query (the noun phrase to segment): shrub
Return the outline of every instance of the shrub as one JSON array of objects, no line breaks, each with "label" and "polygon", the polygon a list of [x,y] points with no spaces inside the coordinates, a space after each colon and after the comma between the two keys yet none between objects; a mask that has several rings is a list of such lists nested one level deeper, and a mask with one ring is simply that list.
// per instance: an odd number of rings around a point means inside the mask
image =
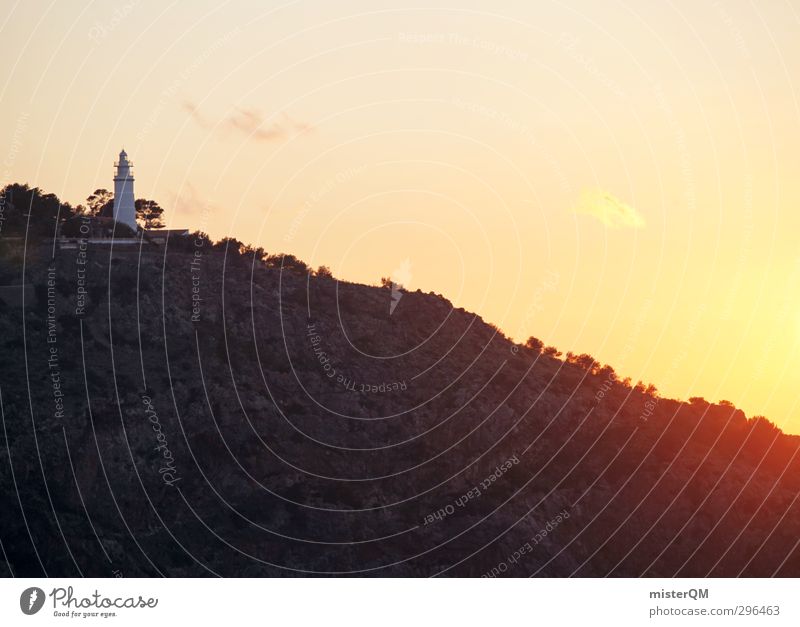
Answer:
[{"label": "shrub", "polygon": [[600,363],[591,356],[585,353],[578,355],[568,351],[566,362],[575,364],[588,371],[594,373],[599,369]]},{"label": "shrub", "polygon": [[614,382],[618,380],[618,376],[612,366],[607,364],[598,369],[597,374],[605,380]]},{"label": "shrub", "polygon": [[525,347],[532,351],[536,353],[541,353],[544,348],[544,343],[536,337],[532,336],[527,339],[525,343]]},{"label": "shrub", "polygon": [[280,254],[269,255],[266,260],[267,265],[277,268],[281,268],[285,271],[290,271],[302,274],[306,274],[310,272],[310,268],[307,264],[291,254],[278,253]]}]

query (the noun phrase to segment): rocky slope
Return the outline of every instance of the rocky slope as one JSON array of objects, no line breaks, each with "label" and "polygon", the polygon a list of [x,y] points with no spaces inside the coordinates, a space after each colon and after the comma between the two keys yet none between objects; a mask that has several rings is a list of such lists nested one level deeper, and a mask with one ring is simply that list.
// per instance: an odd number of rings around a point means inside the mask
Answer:
[{"label": "rocky slope", "polygon": [[798,438],[782,434],[764,419],[749,420],[735,407],[670,401],[609,378],[608,371],[567,362],[509,342],[493,326],[433,294],[403,293],[390,316],[391,289],[345,283],[233,253],[152,248],[139,252],[61,250],[51,262],[49,247],[28,251],[25,266],[7,256],[1,263],[5,282],[31,282],[35,299],[23,308],[0,302],[2,423],[0,537],[4,575],[99,576],[287,576],[313,574],[505,576],[800,575]]}]

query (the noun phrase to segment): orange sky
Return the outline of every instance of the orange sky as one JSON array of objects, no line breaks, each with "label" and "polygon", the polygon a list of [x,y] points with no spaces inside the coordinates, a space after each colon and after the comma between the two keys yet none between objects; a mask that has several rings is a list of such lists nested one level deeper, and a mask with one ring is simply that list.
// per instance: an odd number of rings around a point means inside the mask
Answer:
[{"label": "orange sky", "polygon": [[654,382],[665,395],[732,400],[750,415],[763,413],[789,431],[800,433],[798,342],[800,338],[800,178],[797,174],[800,112],[794,78],[800,76],[800,13],[786,0],[757,4],[741,1],[647,3],[446,1],[434,3],[340,0],[336,2],[33,2],[0,9],[4,62],[0,68],[3,181],[30,182],[77,204],[97,187],[111,187],[112,163],[123,145],[136,165],[136,196],[155,198],[167,209],[169,226],[203,228],[216,238],[226,234],[329,267],[341,278],[371,283],[403,267],[410,287],[441,293],[521,340],[532,334],[565,350],[591,353],[623,374]]}]

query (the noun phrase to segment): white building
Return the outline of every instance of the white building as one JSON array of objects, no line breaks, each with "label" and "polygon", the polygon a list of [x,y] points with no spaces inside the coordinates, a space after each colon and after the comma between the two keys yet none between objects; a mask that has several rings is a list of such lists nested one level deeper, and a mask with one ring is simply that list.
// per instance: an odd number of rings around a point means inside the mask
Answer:
[{"label": "white building", "polygon": [[137,229],[135,203],[133,188],[134,178],[131,171],[132,163],[127,159],[127,154],[123,149],[119,155],[119,161],[114,164],[116,169],[114,179],[114,195],[113,216],[116,221],[123,223],[131,227],[135,232]]}]

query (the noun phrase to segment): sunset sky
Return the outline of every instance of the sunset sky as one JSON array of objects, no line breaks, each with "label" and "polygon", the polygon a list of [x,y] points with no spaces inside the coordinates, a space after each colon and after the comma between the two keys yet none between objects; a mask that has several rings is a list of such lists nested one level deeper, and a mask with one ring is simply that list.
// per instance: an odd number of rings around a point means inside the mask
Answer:
[{"label": "sunset sky", "polygon": [[800,433],[800,171],[800,37],[800,10],[787,1],[623,2],[441,0],[435,3],[391,0],[176,2],[30,2],[5,3],[0,16],[5,61],[0,66],[1,182],[29,182],[76,205],[98,187],[112,188],[112,164],[123,145],[135,164],[136,196],[156,199],[165,207],[169,226],[207,230],[215,239],[229,234],[273,252],[291,252],[312,265],[328,264],[338,278],[373,284],[401,268],[409,288],[440,293],[522,341],[531,334],[565,351],[588,352],[626,376],[655,383],[664,396],[731,400],[750,415],[763,414],[790,432]]}]

